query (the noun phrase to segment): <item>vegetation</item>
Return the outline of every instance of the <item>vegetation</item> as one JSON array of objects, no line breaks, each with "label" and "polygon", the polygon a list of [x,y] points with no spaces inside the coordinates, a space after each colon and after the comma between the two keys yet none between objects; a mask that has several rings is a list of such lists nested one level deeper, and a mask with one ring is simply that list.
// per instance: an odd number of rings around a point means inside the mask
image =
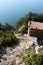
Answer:
[{"label": "vegetation", "polygon": [[[23,17],[14,25],[14,28],[16,32],[20,32],[24,34],[24,33],[27,33],[27,30],[28,30],[28,21],[31,20],[33,21],[43,22],[43,14],[32,13],[31,11],[29,14],[26,15],[25,17]],[[23,29],[21,29],[22,27]],[[17,31],[20,30],[20,31]],[[24,32],[24,31],[26,31]],[[24,26],[25,26],[25,27]],[[22,32],[21,31],[22,31]]]},{"label": "vegetation", "polygon": [[[39,14],[30,12],[30,13],[26,15],[26,16],[21,18],[14,26],[14,29],[16,33],[22,33],[23,34],[28,32],[28,21],[32,21],[36,22],[34,21],[39,22],[43,22],[43,14]],[[20,57],[22,56],[22,57],[25,63],[25,65],[43,65],[43,52],[38,54],[37,54],[34,52],[29,51],[32,53],[29,53],[26,57],[25,55],[24,57],[22,53]]]},{"label": "vegetation", "polygon": [[32,52],[31,53],[24,57],[23,58],[23,59],[25,63],[25,65],[43,65],[43,53],[35,54],[37,53]]},{"label": "vegetation", "polygon": [[[28,21],[30,20],[34,21],[38,21],[43,22],[43,14],[31,13],[31,12],[24,17],[19,20],[14,26],[13,28],[13,26],[6,23],[7,24],[3,25],[0,23],[0,48],[7,47],[5,46],[10,46],[18,44],[18,40],[15,35],[14,33],[14,29],[16,33],[23,33],[21,34],[27,33],[28,27]],[[23,52],[21,55],[26,65],[43,65],[43,53],[35,54],[37,53],[32,52],[30,53],[26,56],[23,56]]]},{"label": "vegetation", "polygon": [[25,32],[26,27],[27,26],[23,25],[18,29],[18,33],[20,33],[24,34]]},{"label": "vegetation", "polygon": [[14,34],[14,30],[13,26],[10,25],[6,23],[6,25],[4,25],[0,24],[0,48],[8,46],[10,46],[18,44],[18,40]]}]

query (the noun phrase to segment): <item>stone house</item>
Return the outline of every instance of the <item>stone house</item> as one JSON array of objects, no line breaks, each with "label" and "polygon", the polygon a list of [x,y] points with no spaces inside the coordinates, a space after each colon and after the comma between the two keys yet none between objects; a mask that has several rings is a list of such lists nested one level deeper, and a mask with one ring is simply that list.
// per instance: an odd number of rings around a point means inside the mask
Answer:
[{"label": "stone house", "polygon": [[29,21],[28,22],[28,35],[32,37],[37,37],[38,41],[42,40],[40,41],[43,42],[43,23],[41,22]]}]

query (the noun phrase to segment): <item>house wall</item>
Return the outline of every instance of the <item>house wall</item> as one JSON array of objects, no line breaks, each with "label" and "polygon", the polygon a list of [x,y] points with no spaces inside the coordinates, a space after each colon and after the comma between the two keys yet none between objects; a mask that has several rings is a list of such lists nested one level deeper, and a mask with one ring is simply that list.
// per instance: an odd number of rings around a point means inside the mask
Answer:
[{"label": "house wall", "polygon": [[37,30],[32,30],[30,29],[29,35],[34,37],[43,38],[43,31]]},{"label": "house wall", "polygon": [[28,21],[28,34],[30,37],[30,29],[31,21]]}]

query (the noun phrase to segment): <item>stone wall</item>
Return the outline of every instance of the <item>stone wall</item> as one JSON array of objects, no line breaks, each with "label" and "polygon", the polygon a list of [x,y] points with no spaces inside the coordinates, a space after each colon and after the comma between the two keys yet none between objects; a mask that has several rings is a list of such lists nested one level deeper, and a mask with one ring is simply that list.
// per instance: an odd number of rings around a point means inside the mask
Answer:
[{"label": "stone wall", "polygon": [[35,30],[30,30],[29,35],[34,37],[43,38],[43,31]]}]

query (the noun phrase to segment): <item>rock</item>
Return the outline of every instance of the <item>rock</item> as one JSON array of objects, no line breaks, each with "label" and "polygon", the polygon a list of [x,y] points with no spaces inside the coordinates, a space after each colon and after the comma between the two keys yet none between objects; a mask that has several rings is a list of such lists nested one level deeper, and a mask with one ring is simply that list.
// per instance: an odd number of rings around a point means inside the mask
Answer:
[{"label": "rock", "polygon": [[26,44],[25,50],[29,50],[29,46],[30,45]]},{"label": "rock", "polygon": [[37,54],[41,51],[43,50],[43,46],[37,46],[36,45],[35,50]]},{"label": "rock", "polygon": [[10,65],[16,65],[16,60],[14,59]]},{"label": "rock", "polygon": [[39,51],[37,50],[39,50],[39,46],[37,46],[35,47],[35,51],[38,55]]},{"label": "rock", "polygon": [[7,58],[6,57],[2,57],[3,60],[7,60]]},{"label": "rock", "polygon": [[42,51],[43,51],[43,46],[40,46],[38,50],[39,52]]},{"label": "rock", "polygon": [[16,65],[20,65],[22,62],[22,58],[17,57],[16,60]]},{"label": "rock", "polygon": [[25,65],[24,61],[22,64],[19,65]]},{"label": "rock", "polygon": [[12,51],[12,48],[8,47],[10,48],[7,48],[6,50],[8,54]]}]

